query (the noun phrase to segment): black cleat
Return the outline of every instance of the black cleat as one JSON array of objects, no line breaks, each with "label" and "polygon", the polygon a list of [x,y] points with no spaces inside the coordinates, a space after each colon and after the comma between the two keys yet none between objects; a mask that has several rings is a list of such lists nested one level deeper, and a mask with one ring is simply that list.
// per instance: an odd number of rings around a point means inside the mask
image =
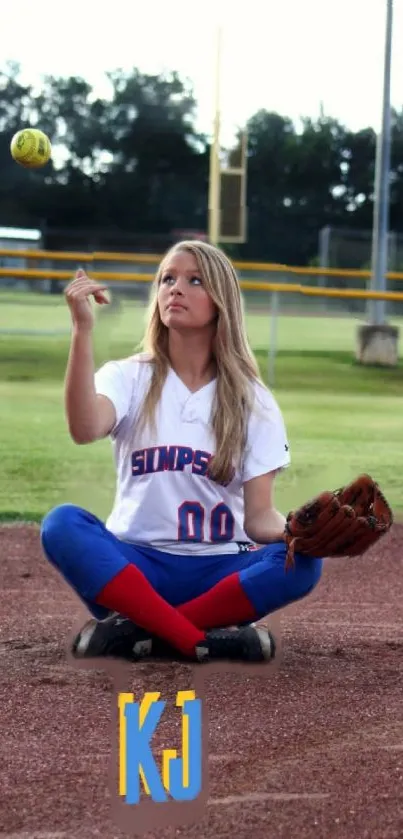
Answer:
[{"label": "black cleat", "polygon": [[75,658],[93,658],[104,657],[129,660],[133,662],[138,661],[150,655],[152,650],[152,639],[150,634],[127,619],[117,614],[113,614],[101,622],[94,618],[90,619],[83,627],[75,638],[72,645],[72,653]]},{"label": "black cleat", "polygon": [[206,641],[197,646],[196,650],[199,661],[224,660],[259,662],[271,661],[275,656],[276,647],[274,638],[268,630],[254,625],[250,625],[245,627],[232,629],[214,629],[206,632]]},{"label": "black cleat", "polygon": [[[250,625],[242,627],[213,629],[205,632],[205,639],[198,644],[195,649],[195,661],[201,663],[217,660],[224,660],[258,662],[266,662],[271,660],[275,657],[276,647],[274,638],[268,630],[254,625]],[[152,647],[150,655],[157,658],[169,658],[171,661],[189,659],[162,639],[153,636],[150,640]]]}]

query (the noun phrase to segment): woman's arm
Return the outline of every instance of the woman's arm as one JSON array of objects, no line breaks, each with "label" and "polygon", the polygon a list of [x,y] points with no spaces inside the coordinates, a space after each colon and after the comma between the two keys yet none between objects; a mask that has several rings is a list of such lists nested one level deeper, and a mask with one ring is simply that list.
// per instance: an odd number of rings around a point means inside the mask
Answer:
[{"label": "woman's arm", "polygon": [[274,471],[262,475],[245,482],[243,486],[244,490],[244,528],[249,540],[262,545],[272,542],[283,541],[283,537],[286,520],[285,516],[276,510],[274,503],[274,480],[278,471]]},{"label": "woman's arm", "polygon": [[94,378],[94,365],[92,339],[94,317],[89,298],[93,297],[98,304],[108,304],[110,300],[105,296],[106,287],[92,281],[87,276],[84,271],[78,270],[74,279],[65,290],[65,297],[71,313],[72,325],[72,335],[64,386],[65,409],[68,426],[71,437],[78,444],[89,443],[107,436],[113,427],[116,420],[116,412],[113,404],[107,397],[96,393]]},{"label": "woman's arm", "polygon": [[116,421],[116,412],[113,403],[105,396],[96,394],[94,379],[94,364],[91,332],[84,330],[80,330],[76,328],[73,331],[65,379],[65,409],[68,426],[71,437],[78,444],[90,443],[108,436]]}]

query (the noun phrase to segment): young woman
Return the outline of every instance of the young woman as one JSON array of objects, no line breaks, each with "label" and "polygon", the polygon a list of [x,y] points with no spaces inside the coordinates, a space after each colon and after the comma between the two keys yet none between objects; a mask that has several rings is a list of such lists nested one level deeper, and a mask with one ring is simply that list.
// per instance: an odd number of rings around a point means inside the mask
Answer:
[{"label": "young woman", "polygon": [[173,247],[162,260],[155,278],[143,353],[107,363],[95,372],[92,347],[93,313],[90,296],[99,304],[107,304],[106,287],[92,281],[80,270],[64,292],[72,316],[72,336],[65,383],[65,408],[70,435],[77,444],[88,444],[110,435],[116,464],[117,477],[114,507],[105,524],[88,511],[68,503],[51,510],[42,522],[41,536],[44,553],[93,614],[72,643],[75,657],[121,657],[132,660],[151,655],[166,655],[198,661],[222,658],[265,662],[275,655],[275,640],[267,630],[253,625],[256,620],[310,593],[320,578],[323,560],[296,554],[294,568],[285,571],[284,517],[274,506],[274,477],[291,462],[283,417],[276,401],[261,380],[246,335],[239,282],[232,265],[222,251],[206,243],[183,241]]}]

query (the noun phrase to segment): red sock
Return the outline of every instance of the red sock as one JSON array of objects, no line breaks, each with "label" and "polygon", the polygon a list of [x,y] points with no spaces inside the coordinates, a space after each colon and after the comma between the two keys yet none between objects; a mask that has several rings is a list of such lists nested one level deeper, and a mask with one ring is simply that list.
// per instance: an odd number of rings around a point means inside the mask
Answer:
[{"label": "red sock", "polygon": [[258,617],[254,608],[241,586],[238,571],[223,579],[210,590],[194,599],[180,606],[178,610],[181,614],[191,620],[193,624],[201,629],[205,629],[230,626],[234,624],[243,623],[254,620]]},{"label": "red sock", "polygon": [[96,598],[96,602],[130,619],[140,627],[163,639],[187,656],[193,656],[196,644],[205,638],[204,633],[193,625],[189,620],[168,603],[155,591],[142,572],[131,563],[115,576],[102,590]]}]

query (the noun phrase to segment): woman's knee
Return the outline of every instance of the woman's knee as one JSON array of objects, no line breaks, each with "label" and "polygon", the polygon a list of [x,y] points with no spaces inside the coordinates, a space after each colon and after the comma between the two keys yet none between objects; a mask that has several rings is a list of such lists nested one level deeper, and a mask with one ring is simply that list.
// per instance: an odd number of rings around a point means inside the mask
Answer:
[{"label": "woman's knee", "polygon": [[81,508],[75,505],[66,503],[58,506],[50,510],[45,516],[42,521],[40,531],[40,535],[42,546],[47,553],[52,553],[52,549],[58,547],[66,538],[71,530],[83,516],[84,512]]},{"label": "woman's knee", "polygon": [[319,582],[322,574],[323,564],[323,559],[314,557],[310,557],[299,555],[295,555],[295,562],[296,582],[298,590],[298,597],[304,597],[312,592]]},{"label": "woman's knee", "polygon": [[322,571],[322,559],[295,554],[293,568],[286,569],[286,551],[285,546],[277,546],[275,550],[272,546],[269,551],[262,551],[257,562],[253,562],[241,571],[240,580],[257,613],[263,616],[286,606],[309,595],[316,586],[320,579]]}]

